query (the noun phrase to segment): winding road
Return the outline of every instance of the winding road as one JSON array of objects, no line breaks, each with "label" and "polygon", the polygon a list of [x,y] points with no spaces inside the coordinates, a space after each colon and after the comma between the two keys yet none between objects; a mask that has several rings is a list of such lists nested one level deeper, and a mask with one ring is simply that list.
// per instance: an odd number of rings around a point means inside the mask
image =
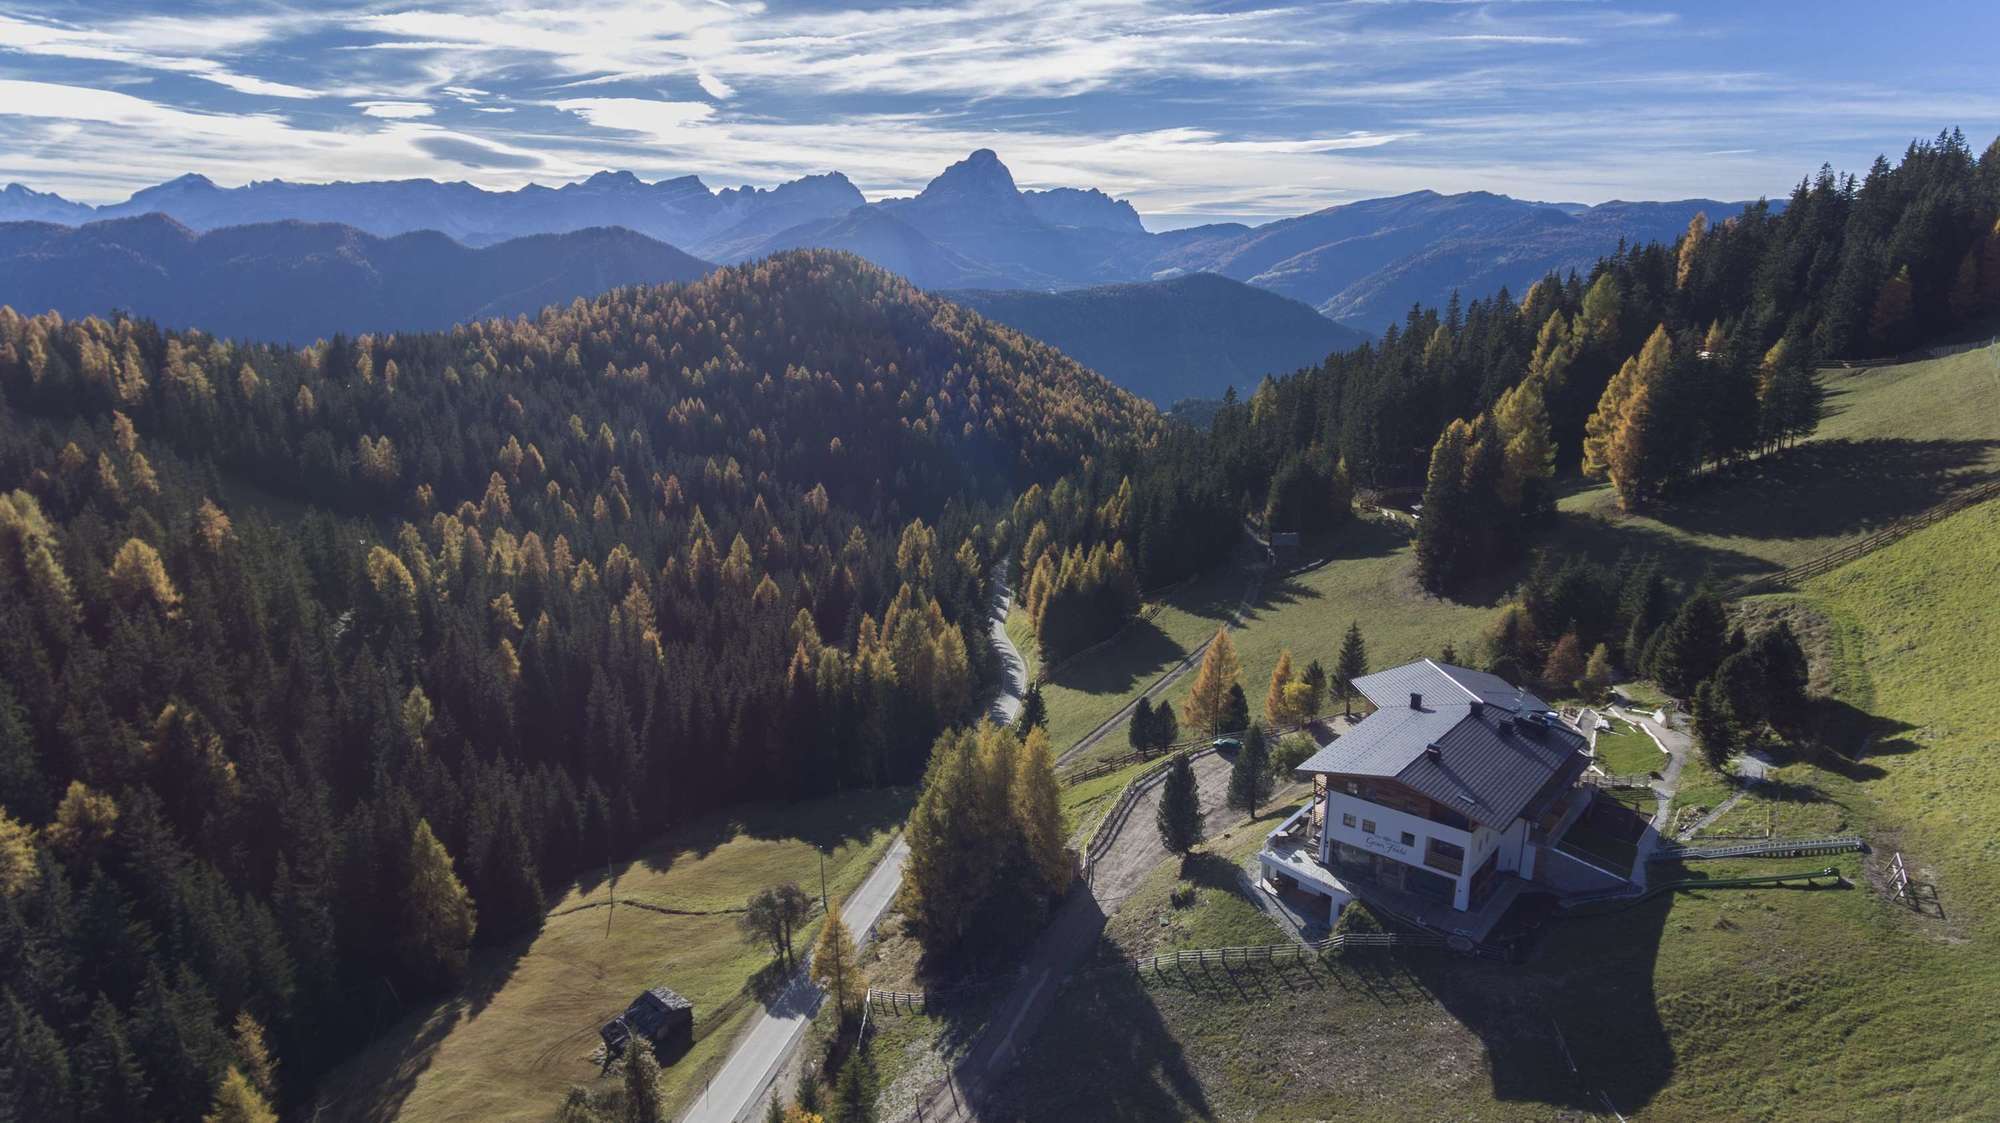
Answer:
[{"label": "winding road", "polygon": [[[810,979],[808,967],[803,963],[783,992],[761,1012],[748,1030],[737,1040],[723,1066],[693,1106],[681,1116],[682,1123],[741,1123],[761,1117],[771,1085],[803,1038],[825,995]],[[989,720],[1010,724],[1020,713],[1027,685],[1024,658],[1005,631],[1012,598],[1004,565],[995,574],[988,635],[997,652],[1002,676],[986,709]],[[899,836],[857,891],[846,900],[841,916],[859,945],[865,945],[898,892],[909,851],[905,840]]]}]

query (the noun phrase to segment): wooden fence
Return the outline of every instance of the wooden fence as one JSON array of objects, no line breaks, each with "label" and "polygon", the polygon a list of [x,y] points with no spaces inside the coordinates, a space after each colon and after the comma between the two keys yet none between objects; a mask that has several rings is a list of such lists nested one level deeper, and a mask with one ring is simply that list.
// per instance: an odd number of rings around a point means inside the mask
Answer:
[{"label": "wooden fence", "polygon": [[1790,586],[1798,582],[1827,572],[1969,507],[2000,496],[2000,481],[1994,481],[1962,492],[1918,514],[1899,521],[1850,545],[1774,574],[1749,578],[1737,585],[1730,593],[1737,597]]},{"label": "wooden fence", "polygon": [[[1170,754],[1134,778],[1124,789],[1117,804],[1099,825],[1085,851],[1083,862],[1084,879],[1088,882],[1095,865],[1111,847],[1135,805],[1147,790],[1163,781],[1175,758]],[[1212,746],[1207,746],[1185,754],[1190,763],[1216,751]]]}]

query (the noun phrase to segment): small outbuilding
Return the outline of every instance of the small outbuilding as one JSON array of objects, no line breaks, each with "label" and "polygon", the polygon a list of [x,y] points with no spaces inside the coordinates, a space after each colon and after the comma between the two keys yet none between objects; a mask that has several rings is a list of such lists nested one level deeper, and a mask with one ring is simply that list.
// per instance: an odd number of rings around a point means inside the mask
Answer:
[{"label": "small outbuilding", "polygon": [[599,1031],[605,1046],[607,1059],[617,1057],[633,1037],[644,1039],[657,1047],[671,1043],[684,1036],[691,1039],[693,1018],[692,1003],[667,987],[655,987],[641,993],[623,1013],[606,1023]]},{"label": "small outbuilding", "polygon": [[1287,568],[1297,563],[1300,555],[1300,536],[1298,532],[1272,532],[1269,541],[1269,553],[1272,564],[1279,568]]}]

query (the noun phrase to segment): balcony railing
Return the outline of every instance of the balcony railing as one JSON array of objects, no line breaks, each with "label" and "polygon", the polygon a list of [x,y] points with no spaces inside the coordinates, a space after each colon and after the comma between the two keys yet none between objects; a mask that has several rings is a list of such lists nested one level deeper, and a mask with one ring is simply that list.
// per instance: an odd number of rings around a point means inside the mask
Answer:
[{"label": "balcony railing", "polygon": [[1437,840],[1431,839],[1427,845],[1424,858],[1424,866],[1455,877],[1461,873],[1463,868],[1463,856],[1454,856],[1441,852],[1438,848]]}]

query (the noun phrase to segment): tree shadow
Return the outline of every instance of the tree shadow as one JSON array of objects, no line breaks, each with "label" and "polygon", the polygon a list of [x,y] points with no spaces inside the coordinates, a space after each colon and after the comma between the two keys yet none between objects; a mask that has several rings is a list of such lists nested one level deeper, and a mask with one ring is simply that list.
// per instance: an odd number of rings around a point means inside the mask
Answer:
[{"label": "tree shadow", "polygon": [[1073,658],[1044,673],[1048,684],[1086,694],[1123,696],[1136,693],[1165,670],[1182,659],[1185,654],[1180,645],[1164,632],[1153,620],[1142,617],[1129,624],[1113,643],[1082,658]]},{"label": "tree shadow", "polygon": [[1660,1015],[1653,981],[1660,943],[1672,902],[1668,894],[1606,916],[1571,917],[1543,929],[1540,949],[1527,963],[1509,966],[1439,954],[1414,954],[1402,957],[1432,997],[1484,1042],[1495,1099],[1545,1104],[1560,1110],[1595,1113],[1603,1107],[1600,1091],[1623,1113],[1630,1114],[1649,1104],[1675,1073],[1676,1057]]},{"label": "tree shadow", "polygon": [[[1759,458],[1703,476],[1677,490],[1655,516],[1667,524],[1692,533],[1721,537],[1762,538],[1833,538],[1875,530],[1936,503],[1960,489],[1986,482],[1996,475],[1986,462],[2000,447],[2000,440],[1815,439],[1781,454]],[[1768,501],[1773,494],[1786,497],[1781,504]]]},{"label": "tree shadow", "polygon": [[[1032,1096],[1020,1094],[1027,1088],[1001,1087],[980,1110],[979,1118],[1035,1123],[1084,1119],[1141,1123],[1170,1119],[1215,1117],[1205,1091],[1189,1064],[1182,1044],[1167,1025],[1144,980],[1128,969],[1100,970],[1066,989],[1056,1021],[1042,1031],[1049,1046],[1070,1058],[1067,1078],[1039,1082]],[[1254,999],[1252,987],[1264,985],[1246,976],[1234,984],[1217,976],[1217,984]],[[1116,1027],[1116,1033],[1091,1032],[1086,1040],[1072,1041],[1070,1032],[1090,1027]],[[1106,940],[1097,955],[1116,954]]]}]

